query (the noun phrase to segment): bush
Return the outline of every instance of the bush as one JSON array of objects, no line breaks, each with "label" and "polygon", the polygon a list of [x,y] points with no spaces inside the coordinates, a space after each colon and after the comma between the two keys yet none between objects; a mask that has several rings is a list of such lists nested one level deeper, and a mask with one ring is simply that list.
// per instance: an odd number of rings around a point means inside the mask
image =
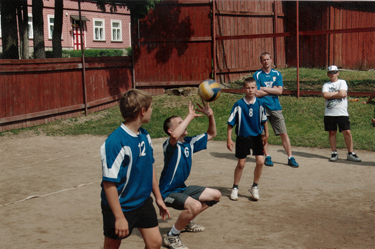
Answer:
[{"label": "bush", "polygon": [[[107,57],[122,56],[124,55],[124,51],[121,49],[86,49],[88,50],[84,50],[84,53],[85,57]],[[68,57],[81,57],[82,55],[82,51],[80,50],[63,50],[63,57],[67,57],[65,55],[69,55]]]}]

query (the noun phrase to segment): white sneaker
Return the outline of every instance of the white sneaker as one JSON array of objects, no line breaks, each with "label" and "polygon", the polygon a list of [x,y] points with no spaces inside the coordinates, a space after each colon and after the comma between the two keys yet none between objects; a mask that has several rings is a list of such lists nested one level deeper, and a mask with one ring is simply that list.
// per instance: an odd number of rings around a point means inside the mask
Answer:
[{"label": "white sneaker", "polygon": [[236,201],[238,200],[238,189],[237,188],[233,188],[231,192],[230,199]]},{"label": "white sneaker", "polygon": [[348,161],[361,162],[361,160],[353,151],[352,154],[348,154],[347,157],[347,159]]},{"label": "white sneaker", "polygon": [[176,236],[172,234],[173,235],[166,235],[164,238],[164,242],[166,246],[172,249],[188,249],[182,242],[180,239],[179,235]]},{"label": "white sneaker", "polygon": [[186,226],[185,227],[183,230],[183,231],[192,232],[203,232],[205,229],[205,227],[194,222],[196,221],[192,220],[193,221],[189,221],[191,222]]},{"label": "white sneaker", "polygon": [[255,201],[259,200],[259,190],[257,186],[253,186],[255,187],[251,187],[248,191],[250,192],[252,199],[257,200]]}]

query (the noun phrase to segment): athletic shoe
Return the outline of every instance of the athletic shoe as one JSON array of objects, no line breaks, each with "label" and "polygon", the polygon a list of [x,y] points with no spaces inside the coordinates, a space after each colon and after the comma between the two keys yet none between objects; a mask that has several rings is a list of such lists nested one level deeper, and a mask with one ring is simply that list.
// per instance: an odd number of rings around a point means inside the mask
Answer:
[{"label": "athletic shoe", "polygon": [[361,162],[361,160],[353,151],[352,153],[347,155],[347,159],[348,161]]},{"label": "athletic shoe", "polygon": [[205,229],[205,227],[201,225],[199,225],[192,220],[183,230],[183,231],[192,232],[203,232]]},{"label": "athletic shoe", "polygon": [[271,156],[267,156],[266,155],[264,164],[267,166],[273,166],[273,163],[271,159]]},{"label": "athletic shoe", "polygon": [[253,186],[255,187],[251,187],[248,191],[250,192],[252,199],[257,200],[255,201],[259,200],[259,190],[257,186]]},{"label": "athletic shoe", "polygon": [[332,152],[331,157],[329,160],[334,162],[335,161],[339,160],[338,159],[338,153],[336,152],[337,153]]},{"label": "athletic shoe", "polygon": [[294,157],[289,158],[291,159],[288,158],[288,165],[294,168],[298,168],[299,166],[299,164],[295,161]]},{"label": "athletic shoe", "polygon": [[172,249],[188,249],[182,242],[180,239],[179,235],[175,235],[171,234],[173,235],[166,235],[164,238],[164,242],[166,246]]},{"label": "athletic shoe", "polygon": [[230,199],[236,201],[238,200],[238,189],[237,188],[233,188],[231,192]]}]

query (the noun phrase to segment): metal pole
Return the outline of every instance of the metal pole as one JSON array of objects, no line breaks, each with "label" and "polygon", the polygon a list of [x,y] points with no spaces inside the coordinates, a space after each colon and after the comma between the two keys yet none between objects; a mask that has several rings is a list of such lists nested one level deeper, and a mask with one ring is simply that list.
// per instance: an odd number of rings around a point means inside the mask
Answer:
[{"label": "metal pole", "polygon": [[83,25],[81,15],[81,3],[80,5],[81,0],[78,0],[79,17],[80,27],[80,38],[81,42],[82,60],[82,76],[84,92],[84,97],[85,113],[86,117],[88,115],[88,111],[87,96],[86,76],[85,71],[85,60],[84,51],[83,32]]},{"label": "metal pole", "polygon": [[[277,1],[274,1],[274,33],[277,33],[278,32],[277,17]],[[274,64],[277,68],[277,56],[278,52],[277,39],[276,37],[273,38],[274,46]]]},{"label": "metal pole", "polygon": [[300,95],[299,78],[299,3],[300,2],[296,1],[296,39],[297,47],[296,45],[297,51],[297,97],[298,99]]},{"label": "metal pole", "polygon": [[213,77],[216,82],[216,23],[216,15],[215,0],[213,0],[212,13],[212,37],[213,43],[212,41],[213,47]]}]

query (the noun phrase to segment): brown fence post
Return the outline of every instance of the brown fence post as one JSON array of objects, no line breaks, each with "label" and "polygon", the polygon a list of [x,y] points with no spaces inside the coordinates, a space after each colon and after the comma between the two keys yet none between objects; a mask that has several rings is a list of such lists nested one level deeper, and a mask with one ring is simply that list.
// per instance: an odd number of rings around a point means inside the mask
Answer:
[{"label": "brown fence post", "polygon": [[89,114],[88,113],[87,98],[87,92],[86,79],[85,64],[84,47],[83,34],[82,36],[83,30],[82,26],[81,9],[80,0],[78,0],[79,15],[80,27],[80,35],[81,43],[82,61],[82,77],[84,92],[84,99],[85,111],[85,115]]},{"label": "brown fence post", "polygon": [[297,71],[297,97],[298,99],[300,95],[299,78],[299,1],[296,1],[296,39],[297,47],[296,45],[297,51],[296,57]]},{"label": "brown fence post", "polygon": [[213,53],[213,78],[216,82],[216,23],[215,25],[216,19],[216,15],[215,0],[213,0],[212,3],[212,35]]}]

